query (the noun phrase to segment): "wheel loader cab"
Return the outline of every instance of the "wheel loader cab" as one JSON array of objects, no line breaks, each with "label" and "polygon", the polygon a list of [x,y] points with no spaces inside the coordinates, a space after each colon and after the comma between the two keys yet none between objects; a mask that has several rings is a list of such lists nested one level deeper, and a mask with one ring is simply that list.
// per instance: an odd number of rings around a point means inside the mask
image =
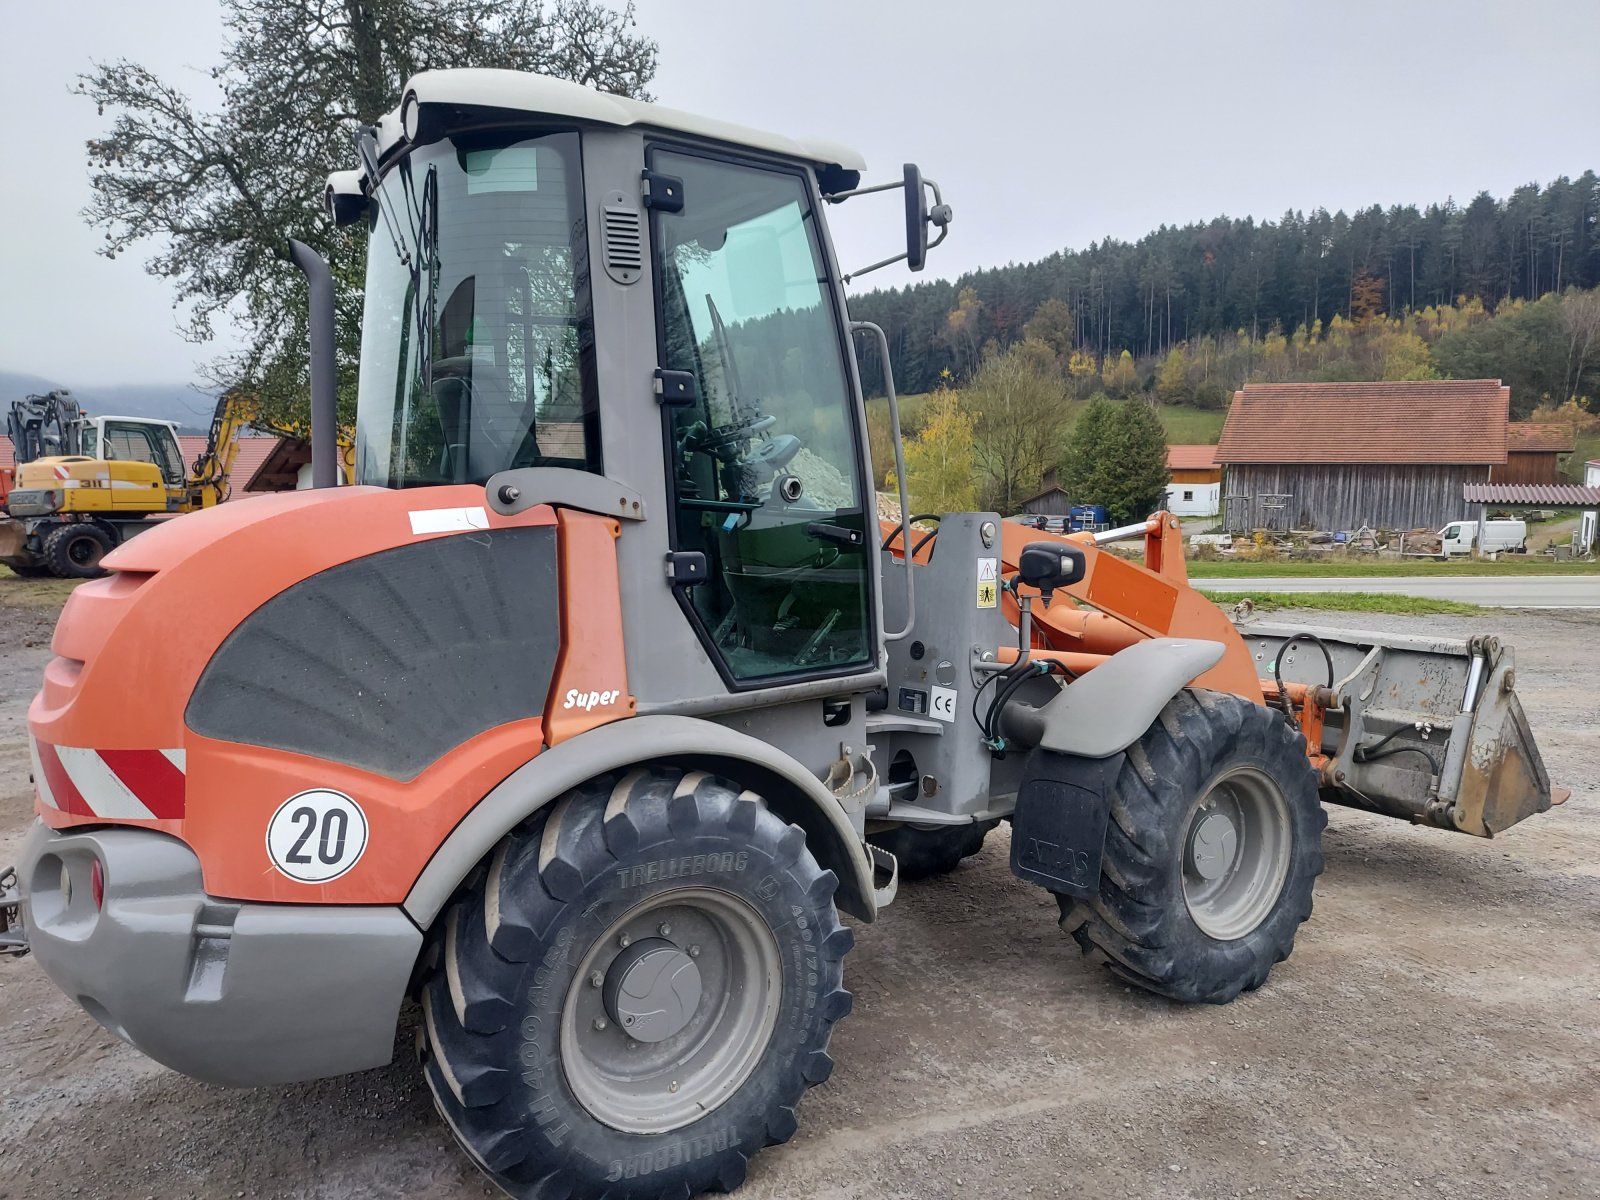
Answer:
[{"label": "wheel loader cab", "polygon": [[[503,472],[560,468],[590,473],[640,493],[649,519],[622,522],[616,550],[629,586],[623,598],[629,682],[643,710],[714,708],[731,692],[771,689],[780,700],[798,684],[849,695],[878,686],[878,612],[864,420],[839,281],[822,218],[819,167],[849,182],[843,166],[808,158],[674,132],[586,125],[551,127],[533,113],[513,120],[502,110],[428,105],[419,113],[420,137],[386,148],[366,215],[369,247],[356,443],[357,481],[396,489],[486,483]],[[794,748],[813,760],[823,744],[820,701],[812,701],[815,746]]]}]

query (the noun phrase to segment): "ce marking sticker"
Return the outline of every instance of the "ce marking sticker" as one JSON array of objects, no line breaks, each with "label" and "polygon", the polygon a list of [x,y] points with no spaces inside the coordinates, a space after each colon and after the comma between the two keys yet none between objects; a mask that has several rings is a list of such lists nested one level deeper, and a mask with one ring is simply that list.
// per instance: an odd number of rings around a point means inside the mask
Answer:
[{"label": "ce marking sticker", "polygon": [[368,836],[368,824],[362,809],[354,800],[340,792],[327,789],[315,789],[299,793],[283,803],[270,819],[265,840],[269,856],[276,869],[291,879],[305,883],[324,883],[338,878],[355,866],[364,851]]},{"label": "ce marking sticker", "polygon": [[956,721],[956,702],[958,693],[955,689],[935,686],[931,688],[930,699],[930,715],[943,722],[950,723]]}]

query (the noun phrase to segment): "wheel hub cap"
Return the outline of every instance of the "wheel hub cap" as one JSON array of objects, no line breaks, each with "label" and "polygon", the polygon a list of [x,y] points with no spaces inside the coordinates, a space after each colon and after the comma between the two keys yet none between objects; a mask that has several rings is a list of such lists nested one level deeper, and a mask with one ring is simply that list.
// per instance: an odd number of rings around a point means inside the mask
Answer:
[{"label": "wheel hub cap", "polygon": [[1226,814],[1215,810],[1194,824],[1188,848],[1189,869],[1202,879],[1213,880],[1221,877],[1235,861],[1238,845],[1238,832],[1234,823]]},{"label": "wheel hub cap", "polygon": [[636,1041],[651,1043],[661,1042],[684,1029],[697,1011],[703,992],[701,976],[695,961],[681,948],[663,939],[648,939],[630,945],[612,964],[606,975],[603,1000],[612,1019]]}]

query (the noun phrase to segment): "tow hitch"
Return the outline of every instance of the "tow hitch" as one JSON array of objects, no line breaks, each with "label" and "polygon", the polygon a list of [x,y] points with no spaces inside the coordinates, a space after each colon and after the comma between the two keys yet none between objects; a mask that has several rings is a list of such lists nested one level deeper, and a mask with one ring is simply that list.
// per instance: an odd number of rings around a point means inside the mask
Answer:
[{"label": "tow hitch", "polygon": [[26,930],[22,923],[20,891],[15,867],[9,867],[0,872],[0,955],[11,955],[20,956],[28,953],[29,945]]}]

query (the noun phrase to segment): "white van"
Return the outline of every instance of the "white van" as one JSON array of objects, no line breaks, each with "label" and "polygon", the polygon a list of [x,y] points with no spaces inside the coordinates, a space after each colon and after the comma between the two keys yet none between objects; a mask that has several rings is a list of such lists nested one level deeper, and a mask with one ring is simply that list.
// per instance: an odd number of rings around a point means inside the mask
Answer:
[{"label": "white van", "polygon": [[[1526,553],[1526,522],[1519,520],[1490,520],[1484,522],[1482,543],[1476,547],[1480,555],[1501,552]],[[1441,557],[1471,554],[1478,537],[1478,521],[1456,521],[1439,531]]]}]

